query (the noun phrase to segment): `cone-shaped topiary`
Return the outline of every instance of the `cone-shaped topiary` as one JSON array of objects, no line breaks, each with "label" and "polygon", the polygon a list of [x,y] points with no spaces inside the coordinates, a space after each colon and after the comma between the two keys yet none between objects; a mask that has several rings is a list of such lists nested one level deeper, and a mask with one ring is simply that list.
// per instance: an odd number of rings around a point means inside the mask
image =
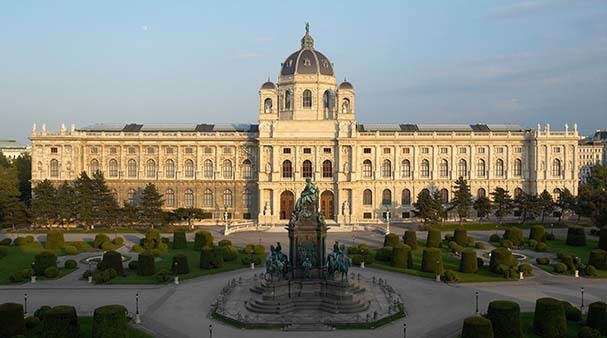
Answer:
[{"label": "cone-shaped topiary", "polygon": [[530,240],[534,240],[537,242],[542,242],[544,241],[545,231],[544,227],[540,225],[535,225],[530,228],[530,233],[529,238]]},{"label": "cone-shaped topiary", "polygon": [[495,273],[499,273],[499,274],[503,273],[499,268],[500,265],[504,265],[508,267],[514,265],[514,262],[511,251],[505,248],[497,248],[493,250],[492,249],[491,254],[489,268],[490,271]]},{"label": "cone-shaped topiary", "polygon": [[45,249],[50,250],[54,250],[59,249],[64,247],[65,245],[64,235],[63,232],[56,230],[52,230],[47,233],[46,238]]},{"label": "cone-shaped topiary", "polygon": [[607,226],[605,226],[600,229],[600,230],[598,247],[603,250],[607,250]]},{"label": "cone-shaped topiary", "polygon": [[156,271],[155,268],[155,257],[152,253],[148,252],[144,252],[138,255],[137,274],[141,276],[150,276],[154,275]]},{"label": "cone-shaped topiary", "polygon": [[599,249],[593,249],[595,250],[591,250],[589,257],[588,265],[591,265],[600,270],[606,270],[607,268],[607,251]]},{"label": "cone-shaped topiary", "polygon": [[504,234],[503,236],[503,240],[507,240],[511,241],[514,246],[520,246],[524,239],[524,237],[521,228],[511,227],[506,229]]},{"label": "cone-shaped topiary", "polygon": [[182,254],[176,254],[172,259],[172,269],[173,273],[180,274],[185,274],[189,273],[189,269],[188,260],[187,256],[186,256]]},{"label": "cone-shaped topiary", "polygon": [[429,229],[428,231],[427,238],[426,247],[431,248],[436,248],[440,247],[441,241],[441,234],[440,230],[436,229]]},{"label": "cone-shaped topiary", "polygon": [[94,239],[92,246],[95,248],[100,249],[105,242],[109,242],[110,240],[109,236],[105,234],[97,234]]},{"label": "cone-shaped topiary", "polygon": [[214,246],[213,251],[213,258],[211,262],[213,266],[213,268],[220,268],[224,266],[223,249],[227,247]]},{"label": "cone-shaped topiary", "polygon": [[57,267],[57,258],[55,254],[49,251],[44,251],[35,255],[33,268],[35,275],[40,276],[44,275],[45,270],[50,267]]},{"label": "cone-shaped topiary", "polygon": [[56,306],[44,313],[43,320],[43,326],[44,338],[79,338],[79,324],[76,309],[72,306],[67,306]]},{"label": "cone-shaped topiary", "polygon": [[566,244],[572,246],[585,246],[586,244],[586,239],[585,230],[583,227],[577,226],[572,226],[568,228],[566,243]]},{"label": "cone-shaped topiary", "polygon": [[19,335],[24,335],[26,332],[24,317],[24,310],[22,304],[12,303],[5,303],[0,305],[0,337],[4,338],[5,337],[10,338]]},{"label": "cone-shaped topiary", "polygon": [[213,244],[213,237],[211,233],[207,231],[199,231],[195,233],[194,249],[199,250],[207,246],[212,246]]},{"label": "cone-shaped topiary", "polygon": [[187,247],[187,242],[186,235],[185,231],[181,230],[175,230],[173,236],[173,249],[183,249]]},{"label": "cone-shaped topiary", "polygon": [[103,270],[110,269],[110,268],[115,270],[117,274],[121,276],[124,275],[123,263],[121,254],[115,251],[106,251],[103,255],[102,261],[98,265],[98,269]]},{"label": "cone-shaped topiary", "polygon": [[422,271],[426,272],[430,272],[440,274],[443,269],[443,265],[441,251],[436,248],[426,248],[423,250],[422,263]]},{"label": "cone-shaped topiary", "polygon": [[391,233],[384,236],[384,247],[387,246],[395,247],[396,246],[400,244],[401,244],[398,235],[394,234],[395,233]]},{"label": "cone-shaped topiary", "polygon": [[412,230],[406,230],[403,236],[403,243],[411,247],[412,251],[413,250],[417,249],[417,244],[416,231]]},{"label": "cone-shaped topiary", "polygon": [[588,308],[587,325],[599,331],[603,336],[607,336],[607,303],[598,301],[600,302],[595,302],[590,304]]},{"label": "cone-shaped topiary", "polygon": [[475,251],[471,249],[464,249],[461,253],[461,257],[459,271],[465,273],[474,273],[478,272],[478,265],[477,256]]},{"label": "cone-shaped topiary", "polygon": [[213,268],[213,263],[214,257],[213,248],[208,246],[202,248],[200,256],[200,268],[205,269],[209,269]]},{"label": "cone-shaped topiary", "polygon": [[520,318],[520,307],[517,303],[509,301],[494,301],[489,304],[486,318],[492,322],[494,337],[497,338],[518,338],[522,337]]},{"label": "cone-shaped topiary", "polygon": [[128,328],[127,309],[121,305],[106,305],[95,309],[93,319],[92,338],[128,338]]},{"label": "cone-shaped topiary", "polygon": [[392,266],[405,269],[410,268],[409,261],[410,261],[409,257],[411,254],[411,248],[407,245],[403,244],[399,244],[393,248],[392,253]]},{"label": "cone-shaped topiary", "polygon": [[491,321],[483,317],[477,316],[469,317],[464,320],[461,338],[494,338],[492,325]]},{"label": "cone-shaped topiary", "polygon": [[542,337],[565,338],[567,333],[567,323],[563,304],[560,300],[552,298],[541,298],[536,300],[535,311],[533,325],[534,333]]},{"label": "cone-shaped topiary", "polygon": [[458,245],[462,246],[466,246],[468,237],[467,234],[467,230],[463,228],[456,228],[454,231],[454,240]]}]

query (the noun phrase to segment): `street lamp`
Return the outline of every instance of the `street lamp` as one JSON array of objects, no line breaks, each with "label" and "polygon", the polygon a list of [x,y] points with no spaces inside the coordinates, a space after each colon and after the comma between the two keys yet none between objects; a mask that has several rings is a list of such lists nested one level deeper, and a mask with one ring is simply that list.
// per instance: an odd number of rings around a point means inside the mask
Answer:
[{"label": "street lamp", "polygon": [[390,212],[387,206],[386,208],[386,234],[390,234]]},{"label": "street lamp", "polygon": [[135,319],[135,323],[137,324],[141,323],[141,320],[139,310],[139,294],[137,291],[136,296],[136,308]]},{"label": "street lamp", "polygon": [[436,282],[440,282],[440,262],[438,259],[436,262]]},{"label": "street lamp", "polygon": [[406,334],[407,336],[406,332],[407,328],[407,324],[405,323],[403,323],[403,338],[406,338]]},{"label": "street lamp", "polygon": [[32,270],[31,283],[36,283],[35,265],[35,262],[32,262],[31,265]]},{"label": "street lamp", "polygon": [[178,273],[178,263],[176,260],[173,265],[173,270],[174,284],[177,285],[179,284]]},{"label": "street lamp", "polygon": [[476,304],[475,313],[478,317],[479,313],[479,293],[477,290],[475,293],[475,298]]},{"label": "street lamp", "polygon": [[209,324],[209,337],[212,338],[213,335],[213,331],[212,324]]},{"label": "street lamp", "polygon": [[582,287],[580,288],[581,296],[581,305],[580,309],[582,314],[584,313],[584,287]]},{"label": "street lamp", "polygon": [[27,303],[28,297],[27,293],[24,293],[24,317],[27,317],[28,316]]}]

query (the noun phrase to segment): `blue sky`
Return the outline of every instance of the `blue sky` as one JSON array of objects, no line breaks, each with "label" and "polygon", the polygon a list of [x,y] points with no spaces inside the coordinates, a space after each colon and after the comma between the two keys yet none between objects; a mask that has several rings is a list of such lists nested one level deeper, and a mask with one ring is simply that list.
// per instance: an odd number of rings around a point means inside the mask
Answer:
[{"label": "blue sky", "polygon": [[339,81],[345,77],[354,84],[357,94],[357,117],[360,122],[451,123],[519,123],[529,127],[550,122],[553,129],[562,129],[565,122],[577,122],[582,133],[589,134],[599,128],[607,128],[607,0],[568,0],[489,1],[451,0],[447,1],[221,1],[2,1],[0,7],[0,139],[11,138],[26,141],[33,122],[46,122],[48,130],[58,130],[62,121],[82,126],[98,122],[190,122],[257,122],[258,86],[268,78],[277,79],[281,61],[298,47],[305,23],[309,20],[316,47],[333,61]]}]

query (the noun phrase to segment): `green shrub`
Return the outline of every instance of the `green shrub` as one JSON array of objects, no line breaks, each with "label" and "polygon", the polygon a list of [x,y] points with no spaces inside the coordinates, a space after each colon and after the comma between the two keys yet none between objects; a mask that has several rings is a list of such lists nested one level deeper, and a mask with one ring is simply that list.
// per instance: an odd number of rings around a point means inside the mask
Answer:
[{"label": "green shrub", "polygon": [[77,268],[78,265],[76,261],[72,259],[71,259],[64,261],[64,268],[67,269],[73,269]]},{"label": "green shrub", "polygon": [[393,247],[384,247],[377,250],[376,259],[380,261],[386,262],[390,262],[392,258]]},{"label": "green shrub", "polygon": [[28,243],[25,237],[17,237],[14,241],[14,245],[17,246],[22,246],[27,244]]},{"label": "green shrub", "polygon": [[251,262],[257,265],[261,265],[262,263],[262,257],[258,256],[251,256]]},{"label": "green shrub", "polygon": [[[371,253],[367,254],[368,255],[363,256],[364,263],[367,265],[372,265],[375,261],[375,255]],[[411,252],[409,252],[409,256],[411,259],[410,263],[408,260],[408,266],[411,267],[412,267],[412,257]]]},{"label": "green shrub", "polygon": [[1,240],[0,241],[0,246],[8,246],[12,243],[12,239],[10,238],[5,238]]},{"label": "green shrub", "polygon": [[15,271],[9,275],[9,281],[12,283],[19,283],[24,281],[24,277],[22,273],[22,271]]},{"label": "green shrub", "polygon": [[143,242],[144,249],[145,248],[149,250],[159,247],[157,246],[162,243],[160,231],[159,231],[155,229],[148,229],[146,232],[145,239]]},{"label": "green shrub", "polygon": [[49,267],[45,270],[44,275],[45,277],[50,278],[56,278],[59,276],[59,272],[58,268],[54,267]]},{"label": "green shrub", "polygon": [[502,240],[501,242],[501,246],[508,249],[512,249],[514,246],[513,242],[509,240]]},{"label": "green shrub", "polygon": [[581,310],[574,306],[570,303],[566,301],[563,301],[563,307],[564,305],[566,319],[569,321],[577,322],[581,321],[582,317],[582,313]]},{"label": "green shrub", "polygon": [[26,236],[25,237],[26,243],[33,243],[35,240],[33,236],[32,235],[28,235]]},{"label": "green shrub", "polygon": [[561,301],[553,298],[541,298],[536,300],[535,311],[533,325],[534,333],[542,337],[551,337],[558,338],[565,337],[567,333],[567,323],[565,315],[565,309]]},{"label": "green shrub", "polygon": [[45,249],[50,250],[54,250],[62,248],[65,244],[64,236],[63,232],[56,230],[52,230],[47,233],[46,238]]},{"label": "green shrub", "polygon": [[413,250],[417,249],[417,242],[416,231],[412,230],[406,230],[403,236],[403,242],[407,245]]},{"label": "green shrub", "polygon": [[9,338],[17,335],[21,335],[26,333],[25,323],[24,318],[24,310],[22,304],[12,303],[5,303],[0,305],[0,337],[5,337]]},{"label": "green shrub", "polygon": [[106,241],[101,244],[101,249],[104,251],[110,251],[114,249],[114,245],[110,241]]},{"label": "green shrub", "polygon": [[186,255],[180,254],[175,254],[172,259],[172,263],[173,273],[180,274],[185,274],[189,273],[189,268],[188,259]]},{"label": "green shrub", "polygon": [[560,257],[560,261],[564,264],[566,265],[568,270],[575,270],[575,266],[573,262],[573,257],[569,255],[563,255]]},{"label": "green shrub", "polygon": [[136,253],[141,253],[145,251],[145,249],[140,245],[134,245],[131,250],[132,251]]},{"label": "green shrub", "polygon": [[607,336],[607,303],[598,301],[590,304],[588,308],[588,312],[586,325],[599,331],[602,335]]},{"label": "green shrub", "polygon": [[578,338],[601,338],[601,333],[597,330],[587,326],[583,326],[578,332]]},{"label": "green shrub", "polygon": [[97,268],[101,270],[105,270],[110,268],[117,272],[120,275],[124,275],[123,263],[121,254],[115,251],[106,251],[103,255],[102,261],[98,264]]},{"label": "green shrub", "polygon": [[69,245],[68,245],[64,247],[64,251],[66,255],[74,255],[78,254],[78,250],[75,246]]},{"label": "green shrub", "polygon": [[520,317],[520,306],[516,302],[501,300],[493,301],[489,304],[486,316],[486,318],[490,320],[492,324],[494,337],[497,338],[521,338],[522,336]]},{"label": "green shrub", "polygon": [[477,265],[478,269],[479,269],[484,266],[484,260],[482,258],[478,257],[477,258]]},{"label": "green shrub", "polygon": [[477,242],[474,244],[474,248],[481,250],[484,250],[485,249],[485,245],[481,242]]},{"label": "green shrub", "polygon": [[504,272],[502,268],[500,273],[499,265],[504,265],[510,267],[514,265],[514,260],[513,260],[511,251],[504,248],[497,248],[492,250],[490,259],[489,270],[492,272],[500,274]]},{"label": "green shrub", "polygon": [[384,238],[384,247],[387,246],[395,247],[397,245],[401,243],[399,239],[398,235],[397,235],[393,233],[389,233],[391,234],[386,234]]},{"label": "green shrub", "polygon": [[21,270],[21,276],[25,279],[30,279],[33,275],[34,274],[33,269],[29,268],[24,268],[26,269]]},{"label": "green shrub", "polygon": [[443,269],[443,265],[441,251],[436,248],[424,248],[422,258],[422,264],[421,269],[425,272],[430,272],[440,274]]},{"label": "green shrub", "polygon": [[593,266],[597,269],[602,270],[606,270],[607,268],[607,251],[599,249],[593,249],[590,253],[588,264]]},{"label": "green shrub", "polygon": [[213,237],[211,233],[207,231],[199,231],[195,233],[194,249],[199,250],[200,250],[204,247],[213,245]]},{"label": "green shrub", "polygon": [[254,249],[255,247],[255,245],[253,244],[247,244],[244,249],[243,252],[248,255],[251,255],[255,253]]},{"label": "green shrub", "polygon": [[440,230],[436,229],[428,229],[426,247],[431,248],[439,248],[441,244],[441,234]]},{"label": "green shrub", "polygon": [[368,255],[370,251],[369,250],[368,245],[364,243],[360,243],[357,248],[357,252],[364,256]]},{"label": "green shrub", "polygon": [[445,270],[442,275],[441,278],[442,281],[448,283],[452,282],[456,282],[458,281],[456,273],[454,271],[447,269],[449,270]]},{"label": "green shrub", "polygon": [[36,275],[40,276],[44,275],[45,270],[50,267],[57,267],[57,258],[55,254],[49,251],[44,251],[35,255],[33,268]]},{"label": "green shrub", "polygon": [[237,259],[238,257],[238,251],[235,247],[231,246],[217,246],[218,253],[219,251],[224,261],[233,261]]},{"label": "green shrub", "polygon": [[226,239],[222,239],[224,240],[220,240],[218,243],[219,246],[233,246],[231,241]]},{"label": "green shrub", "polygon": [[534,240],[537,242],[542,242],[544,241],[545,231],[544,227],[540,225],[535,225],[530,228],[530,233],[529,238],[530,240]]},{"label": "green shrub", "polygon": [[187,248],[187,243],[186,232],[182,230],[175,230],[173,234],[173,249],[182,249]]},{"label": "green shrub", "polygon": [[400,244],[393,248],[392,253],[392,266],[395,267],[405,269],[409,268],[408,262],[408,258],[412,249],[408,245]]},{"label": "green shrub", "polygon": [[462,246],[466,246],[467,244],[468,237],[467,234],[467,230],[463,228],[456,228],[454,231],[454,240],[458,245]]},{"label": "green shrub", "polygon": [[43,319],[43,326],[44,338],[79,338],[79,325],[76,310],[73,306],[56,306],[45,312]]},{"label": "green shrub", "polygon": [[47,311],[51,309],[51,308],[52,307],[44,305],[46,306],[42,306],[36,310],[35,309],[34,316],[41,320],[43,319],[44,315]]},{"label": "green shrub", "polygon": [[541,258],[536,258],[536,263],[540,265],[548,265],[550,262],[549,258],[545,257],[539,257]]},{"label": "green shrub", "polygon": [[543,242],[540,242],[535,245],[535,251],[540,252],[545,252],[549,249],[548,248],[547,244]]},{"label": "green shrub", "polygon": [[461,338],[494,338],[492,325],[491,321],[483,317],[477,316],[469,317],[464,320]]},{"label": "green shrub", "polygon": [[265,246],[260,244],[258,244],[254,246],[254,254],[257,255],[265,255]]},{"label": "green shrub", "polygon": [[128,266],[129,270],[136,271],[138,270],[138,261],[136,260],[131,260],[130,262],[129,260]]},{"label": "green shrub", "polygon": [[536,240],[530,239],[528,242],[528,246],[531,248],[535,248],[537,246],[538,242]]},{"label": "green shrub", "polygon": [[103,243],[111,241],[108,235],[104,234],[97,234],[94,239],[92,246],[97,249],[101,249]]},{"label": "green shrub", "polygon": [[592,277],[597,276],[597,271],[595,267],[591,265],[586,265],[583,271],[583,274],[586,276]]},{"label": "green shrub", "polygon": [[[246,255],[241,257],[241,264],[246,265],[250,265],[251,261],[251,257],[248,255]],[[353,258],[352,260],[354,261]]]},{"label": "green shrub", "polygon": [[489,241],[495,243],[497,243],[501,241],[501,240],[500,236],[496,234],[492,234],[490,237]]},{"label": "green shrub", "polygon": [[128,311],[123,305],[106,305],[95,309],[93,317],[92,338],[128,338],[128,321],[127,317]]},{"label": "green shrub", "polygon": [[8,254],[8,248],[5,246],[0,246],[0,259],[6,257]]},{"label": "green shrub", "polygon": [[451,252],[456,253],[461,252],[463,249],[463,247],[459,245],[454,241],[452,241],[448,243],[448,246],[451,251]]},{"label": "green shrub", "polygon": [[144,252],[138,255],[137,274],[141,276],[150,276],[154,275],[156,271],[155,264],[155,257],[152,253]]},{"label": "green shrub", "polygon": [[599,249],[606,250],[607,252],[607,226],[605,226],[600,229],[598,247]]},{"label": "green shrub", "polygon": [[205,269],[211,269],[214,267],[212,262],[214,257],[213,248],[207,246],[202,248],[200,258],[200,268]]},{"label": "green shrub", "polygon": [[565,264],[561,263],[556,263],[554,266],[554,272],[557,273],[565,273],[567,270],[567,266]]},{"label": "green shrub", "polygon": [[161,270],[157,273],[156,273],[155,277],[158,282],[163,283],[169,282],[172,278],[171,273],[170,275],[169,271],[162,269],[164,270]]},{"label": "green shrub", "polygon": [[162,237],[161,239],[161,243],[163,243],[167,245],[167,247],[170,243],[170,239],[167,237]]},{"label": "green shrub", "polygon": [[155,250],[160,254],[167,253],[169,250],[169,248],[167,244],[162,242],[158,244],[154,250]]},{"label": "green shrub", "polygon": [[223,252],[224,251],[219,248],[223,248],[222,247],[217,246],[213,247],[213,257],[211,262],[214,268],[220,268],[224,266]]},{"label": "green shrub", "polygon": [[586,239],[585,230],[583,227],[577,226],[572,226],[568,228],[566,243],[566,244],[572,246],[585,246],[586,244]]},{"label": "green shrub", "polygon": [[113,277],[111,276],[116,276],[116,271],[110,268],[109,269],[103,270],[97,270],[92,273],[93,280],[98,284],[102,284],[107,282],[111,280]]},{"label": "green shrub", "polygon": [[118,247],[123,245],[124,243],[124,239],[121,237],[116,237],[112,240],[112,244],[113,244]]},{"label": "green shrub", "polygon": [[550,241],[555,240],[555,235],[552,233],[546,233],[544,238],[546,242],[547,241]]},{"label": "green shrub", "polygon": [[471,249],[464,249],[461,253],[461,258],[460,262],[459,271],[465,273],[474,273],[478,272],[478,265],[477,256],[475,251]]},{"label": "green shrub", "polygon": [[522,272],[524,277],[531,276],[532,274],[533,269],[531,265],[527,264],[520,264],[518,268],[518,272]]},{"label": "green shrub", "polygon": [[518,247],[519,246],[521,245],[524,239],[523,233],[521,229],[519,228],[514,227],[510,227],[505,230],[503,237],[504,240],[508,240],[512,242],[514,246]]},{"label": "green shrub", "polygon": [[[29,316],[25,318],[25,324],[26,328],[31,329],[32,329],[36,328],[42,324],[41,320],[38,317],[34,316]],[[1,338],[1,333],[0,336]]]},{"label": "green shrub", "polygon": [[352,264],[355,266],[360,266],[361,264],[364,260],[362,255],[358,254],[353,254],[351,258],[352,260]]}]

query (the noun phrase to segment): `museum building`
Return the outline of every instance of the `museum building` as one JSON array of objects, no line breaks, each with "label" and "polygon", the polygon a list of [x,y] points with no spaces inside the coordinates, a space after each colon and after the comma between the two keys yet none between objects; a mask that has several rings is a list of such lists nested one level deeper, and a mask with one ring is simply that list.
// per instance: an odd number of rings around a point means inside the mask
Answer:
[{"label": "museum building", "polygon": [[60,132],[47,131],[45,125],[32,129],[32,186],[45,179],[58,183],[75,179],[81,171],[102,172],[118,201],[137,203],[139,193],[148,182],[154,183],[163,196],[165,209],[193,207],[203,209],[209,222],[221,221],[225,212],[234,221],[253,221],[263,224],[287,223],[296,198],[304,187],[305,178],[310,178],[320,189],[320,208],[328,223],[349,224],[381,222],[387,209],[395,221],[413,220],[412,204],[421,190],[439,191],[445,204],[451,199],[454,182],[460,176],[468,180],[474,196],[486,196],[498,186],[507,189],[514,195],[523,191],[534,194],[547,190],[556,196],[565,188],[576,194],[578,183],[578,128],[551,131],[549,125],[533,129],[515,125],[489,124],[392,124],[358,123],[356,119],[356,98],[354,86],[346,81],[337,84],[332,62],[314,47],[314,41],[307,28],[300,48],[288,56],[282,64],[277,83],[264,82],[259,91],[259,124],[99,124],[82,128],[61,126]]}]

